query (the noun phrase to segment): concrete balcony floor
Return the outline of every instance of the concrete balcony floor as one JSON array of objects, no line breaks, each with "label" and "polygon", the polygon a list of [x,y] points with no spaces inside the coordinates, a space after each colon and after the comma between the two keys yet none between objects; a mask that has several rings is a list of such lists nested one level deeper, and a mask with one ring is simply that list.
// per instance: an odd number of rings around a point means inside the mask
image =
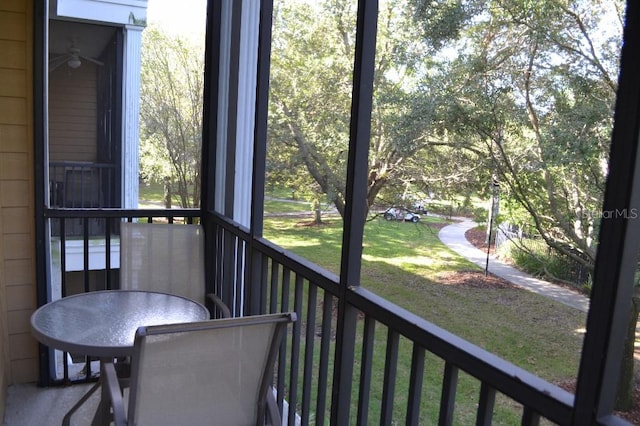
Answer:
[{"label": "concrete balcony floor", "polygon": [[[60,425],[64,416],[71,407],[91,388],[92,384],[81,384],[65,387],[57,387],[41,388],[34,383],[30,384],[11,385],[8,389],[5,411],[4,426],[27,426]],[[98,404],[100,392],[95,392],[71,418],[71,426],[77,426],[90,425],[96,408]]]}]

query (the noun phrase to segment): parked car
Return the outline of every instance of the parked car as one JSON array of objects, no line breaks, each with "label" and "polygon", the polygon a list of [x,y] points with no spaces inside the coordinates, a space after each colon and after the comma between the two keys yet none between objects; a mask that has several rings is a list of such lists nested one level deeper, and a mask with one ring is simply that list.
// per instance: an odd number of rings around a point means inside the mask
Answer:
[{"label": "parked car", "polygon": [[389,221],[394,220],[410,221],[414,223],[418,222],[420,220],[420,216],[412,212],[407,209],[399,208],[390,208],[384,212],[384,218]]},{"label": "parked car", "polygon": [[416,213],[423,214],[425,215],[429,213],[428,212],[425,206],[425,203],[421,202],[417,202],[419,203],[414,204],[413,208]]}]

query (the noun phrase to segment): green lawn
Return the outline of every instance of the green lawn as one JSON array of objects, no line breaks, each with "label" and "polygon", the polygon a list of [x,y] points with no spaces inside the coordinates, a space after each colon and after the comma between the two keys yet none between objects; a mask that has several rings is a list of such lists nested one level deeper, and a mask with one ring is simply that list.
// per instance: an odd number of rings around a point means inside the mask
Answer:
[{"label": "green lawn", "polygon": [[[291,192],[288,190],[281,190],[269,195],[264,203],[264,208],[265,214],[286,213],[308,212],[311,211],[311,204],[303,200],[291,200]],[[141,208],[146,208],[161,207],[164,199],[164,189],[162,184],[158,183],[139,184],[139,204]],[[175,207],[180,204],[176,198],[173,203]]]},{"label": "green lawn", "polygon": [[141,200],[157,202],[162,202],[164,195],[164,189],[162,183],[151,183],[147,184],[139,184],[139,199]]},{"label": "green lawn", "polygon": [[307,212],[311,211],[311,207],[310,203],[303,201],[287,201],[283,199],[267,199],[264,203],[264,210],[265,214],[286,213]]},{"label": "green lawn", "polygon": [[[491,352],[552,382],[576,377],[585,321],[585,314],[532,293],[517,288],[478,288],[470,286],[444,284],[444,274],[460,271],[479,270],[476,266],[452,252],[437,239],[437,229],[429,225],[431,217],[416,224],[375,220],[368,223],[365,230],[362,276],[362,285],[387,299],[453,333]],[[339,272],[341,235],[341,220],[327,218],[324,226],[308,227],[303,219],[269,218],[265,220],[265,236],[280,245],[334,272]],[[426,425],[437,417],[443,362],[430,355],[426,366],[423,405]],[[477,382],[461,373],[456,423],[461,425],[473,423],[479,387]],[[387,329],[378,326],[376,332],[374,370],[372,403],[380,399]],[[411,350],[409,342],[401,340],[397,385],[399,396],[408,385]],[[517,424],[520,410],[513,402],[499,400],[493,424]],[[398,397],[394,407],[394,415],[402,423],[406,402]],[[378,407],[373,406],[370,421],[377,422]]]}]

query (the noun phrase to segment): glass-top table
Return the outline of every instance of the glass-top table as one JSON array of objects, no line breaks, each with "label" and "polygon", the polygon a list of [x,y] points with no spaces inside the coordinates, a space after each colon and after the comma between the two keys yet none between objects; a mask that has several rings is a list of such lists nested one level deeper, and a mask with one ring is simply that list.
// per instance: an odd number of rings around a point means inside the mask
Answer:
[{"label": "glass-top table", "polygon": [[139,291],[116,290],[91,292],[70,296],[50,302],[36,310],[30,320],[34,336],[43,344],[63,351],[98,357],[118,357],[130,355],[133,347],[135,333],[138,327],[154,325],[200,321],[209,319],[209,312],[202,304],[180,296],[162,293]]},{"label": "glass-top table", "polygon": [[[199,303],[183,297],[169,294],[143,291],[113,290],[84,293],[61,298],[40,307],[31,316],[31,331],[38,341],[52,348],[67,352],[97,357],[103,360],[132,355],[136,330],[142,326],[192,322],[208,320],[210,315],[206,307]],[[109,408],[104,388],[103,393],[93,424],[109,424]],[[70,409],[63,421],[63,425],[70,423],[70,417],[101,385],[100,379],[93,388]]]}]

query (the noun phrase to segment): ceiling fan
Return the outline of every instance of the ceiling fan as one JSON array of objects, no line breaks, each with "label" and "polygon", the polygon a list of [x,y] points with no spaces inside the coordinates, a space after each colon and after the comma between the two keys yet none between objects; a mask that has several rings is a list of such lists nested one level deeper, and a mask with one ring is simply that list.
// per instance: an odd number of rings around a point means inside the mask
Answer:
[{"label": "ceiling fan", "polygon": [[83,60],[88,61],[100,66],[104,66],[104,63],[96,59],[82,55],[80,53],[80,49],[73,44],[68,48],[68,53],[49,59],[49,70],[50,72],[54,70],[65,63],[71,68],[75,69],[81,66]]}]

